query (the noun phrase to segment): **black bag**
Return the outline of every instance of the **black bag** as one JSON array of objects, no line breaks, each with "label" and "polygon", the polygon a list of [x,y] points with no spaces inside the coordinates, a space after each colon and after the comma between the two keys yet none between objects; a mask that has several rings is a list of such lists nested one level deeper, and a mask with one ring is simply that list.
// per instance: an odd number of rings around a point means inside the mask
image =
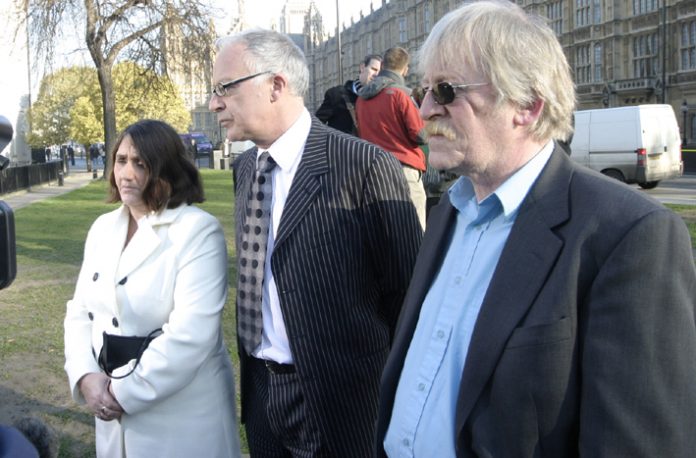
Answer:
[{"label": "black bag", "polygon": [[[98,357],[98,363],[101,369],[110,377],[116,379],[124,378],[130,375],[136,368],[141,358],[143,353],[151,341],[158,337],[162,332],[161,328],[152,331],[147,337],[111,335],[103,331],[103,344]],[[132,359],[136,360],[134,366],[128,373],[122,376],[113,376],[112,373],[116,368],[126,365]]]}]

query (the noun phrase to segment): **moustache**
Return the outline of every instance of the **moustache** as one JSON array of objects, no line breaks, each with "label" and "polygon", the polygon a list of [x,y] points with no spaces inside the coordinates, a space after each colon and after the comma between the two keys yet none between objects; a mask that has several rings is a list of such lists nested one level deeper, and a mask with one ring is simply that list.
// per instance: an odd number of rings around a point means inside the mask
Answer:
[{"label": "moustache", "polygon": [[456,134],[454,130],[450,127],[444,123],[439,121],[428,121],[425,126],[425,133],[427,137],[438,135],[442,135],[447,139],[451,141],[456,140]]}]

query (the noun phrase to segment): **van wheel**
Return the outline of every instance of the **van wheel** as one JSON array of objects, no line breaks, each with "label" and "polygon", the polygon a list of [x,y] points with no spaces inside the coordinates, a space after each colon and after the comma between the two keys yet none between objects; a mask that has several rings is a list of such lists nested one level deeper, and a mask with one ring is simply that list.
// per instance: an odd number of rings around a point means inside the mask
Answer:
[{"label": "van wheel", "polygon": [[602,172],[602,173],[609,177],[617,180],[621,182],[625,182],[625,178],[623,174],[618,170],[614,169],[608,169],[603,171]]},{"label": "van wheel", "polygon": [[658,186],[659,181],[649,181],[651,182],[647,182],[639,183],[639,186],[643,189],[653,189]]}]

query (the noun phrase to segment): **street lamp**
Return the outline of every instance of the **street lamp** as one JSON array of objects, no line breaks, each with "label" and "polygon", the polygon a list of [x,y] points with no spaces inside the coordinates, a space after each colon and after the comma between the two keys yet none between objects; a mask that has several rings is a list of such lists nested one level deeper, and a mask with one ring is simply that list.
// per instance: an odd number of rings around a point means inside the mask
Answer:
[{"label": "street lamp", "polygon": [[689,108],[686,100],[685,99],[681,105],[681,110],[683,117],[683,130],[684,134],[683,135],[682,142],[683,146],[686,146],[687,142],[687,114],[689,110]]}]

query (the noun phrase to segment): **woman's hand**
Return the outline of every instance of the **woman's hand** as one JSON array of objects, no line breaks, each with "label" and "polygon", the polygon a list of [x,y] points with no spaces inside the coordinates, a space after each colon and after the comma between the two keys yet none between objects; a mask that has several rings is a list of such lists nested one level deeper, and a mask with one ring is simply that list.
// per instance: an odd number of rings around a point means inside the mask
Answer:
[{"label": "woman's hand", "polygon": [[78,386],[87,403],[88,407],[98,419],[109,421],[120,418],[123,412],[122,408],[109,389],[110,384],[110,380],[104,373],[88,373],[79,380]]}]

